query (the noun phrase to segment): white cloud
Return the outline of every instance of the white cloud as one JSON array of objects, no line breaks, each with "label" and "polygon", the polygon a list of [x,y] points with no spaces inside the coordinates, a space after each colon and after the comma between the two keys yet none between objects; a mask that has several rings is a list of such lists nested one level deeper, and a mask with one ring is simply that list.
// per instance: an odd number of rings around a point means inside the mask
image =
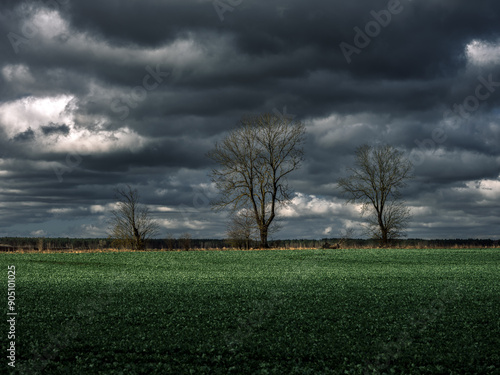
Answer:
[{"label": "white cloud", "polygon": [[65,112],[65,107],[74,97],[67,95],[59,95],[59,96],[39,98],[32,96],[9,102],[0,104],[0,125],[3,126],[8,136],[12,137],[21,132],[23,132],[30,128],[34,129],[42,125],[46,125],[51,122],[58,123],[67,123],[72,120],[71,116]]},{"label": "white cloud", "polygon": [[90,208],[90,212],[94,214],[97,213],[104,213],[109,212],[118,208],[119,207],[117,203],[109,203],[105,205],[91,205]]},{"label": "white cloud", "polygon": [[38,36],[44,39],[50,40],[62,35],[66,35],[70,30],[68,22],[62,18],[57,10],[39,9],[30,16],[24,21],[25,28],[31,28],[33,33],[32,37]]},{"label": "white cloud", "polygon": [[22,193],[22,190],[18,189],[12,189],[4,188],[0,188],[0,194],[18,194]]},{"label": "white cloud", "polygon": [[489,199],[498,201],[499,199],[500,201],[500,180],[482,180],[479,185],[478,189],[479,189],[482,195]]},{"label": "white cloud", "polygon": [[465,49],[469,64],[471,64],[480,66],[498,62],[500,58],[500,44],[496,44],[483,41],[475,39],[468,44]]},{"label": "white cloud", "polygon": [[308,195],[300,193],[296,193],[296,194],[289,204],[279,209],[278,214],[285,218],[295,218],[303,216],[335,216],[337,215],[342,216],[347,214],[350,215],[359,215],[359,207],[356,205],[345,205],[343,201],[334,201],[318,197],[314,195]]},{"label": "white cloud", "polygon": [[478,203],[486,203],[484,202],[496,203],[500,198],[500,180],[487,180],[474,181],[470,181],[465,183],[465,187],[455,189],[462,194],[469,195],[475,195],[477,200],[481,202]]},{"label": "white cloud", "polygon": [[[39,98],[31,96],[10,102],[0,104],[0,126],[3,126],[9,138],[13,138],[17,134],[24,132],[31,128],[35,133],[36,142],[31,147],[41,152],[50,151],[54,152],[87,154],[94,153],[105,153],[120,150],[137,151],[148,145],[151,141],[126,126],[111,132],[102,128],[107,119],[101,118],[92,123],[93,130],[83,128],[75,126],[74,113],[70,110],[73,97],[66,95]],[[69,135],[61,137],[40,137],[42,133],[40,128],[51,123],[67,125],[70,129]]]},{"label": "white cloud", "polygon": [[146,146],[150,142],[146,139],[127,127],[112,131],[102,130],[94,131],[90,131],[86,129],[73,129],[67,137],[60,139],[51,146],[52,150],[60,152],[74,152],[82,154],[95,153],[105,153],[120,150],[127,149],[131,151],[136,151]]},{"label": "white cloud", "polygon": [[2,67],[2,74],[5,80],[10,83],[21,85],[31,84],[35,83],[35,79],[31,73],[30,69],[27,65],[20,64],[14,65],[10,64]]},{"label": "white cloud", "polygon": [[332,232],[333,228],[330,226],[329,226],[323,231],[323,235],[328,235]]},{"label": "white cloud", "polygon": [[153,206],[149,209],[151,209],[151,211],[164,212],[176,212],[177,210],[173,208],[165,206]]},{"label": "white cloud", "polygon": [[157,220],[158,224],[162,227],[170,230],[174,229],[195,230],[202,230],[210,227],[210,223],[205,221],[197,220],[186,220],[164,219]]}]

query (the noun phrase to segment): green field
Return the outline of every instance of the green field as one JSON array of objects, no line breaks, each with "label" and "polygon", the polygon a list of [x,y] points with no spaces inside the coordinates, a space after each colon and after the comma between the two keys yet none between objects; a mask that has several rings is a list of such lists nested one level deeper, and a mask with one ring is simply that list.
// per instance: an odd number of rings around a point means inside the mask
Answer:
[{"label": "green field", "polygon": [[[410,250],[356,250],[215,251],[199,252],[140,252],[65,254],[0,254],[6,296],[8,264],[16,266],[16,368],[10,369],[4,354],[0,372],[22,374],[374,374],[382,373],[411,374],[500,374],[500,251],[496,249]],[[8,323],[4,323],[2,352],[7,353]],[[7,296],[3,309],[7,313]]]}]

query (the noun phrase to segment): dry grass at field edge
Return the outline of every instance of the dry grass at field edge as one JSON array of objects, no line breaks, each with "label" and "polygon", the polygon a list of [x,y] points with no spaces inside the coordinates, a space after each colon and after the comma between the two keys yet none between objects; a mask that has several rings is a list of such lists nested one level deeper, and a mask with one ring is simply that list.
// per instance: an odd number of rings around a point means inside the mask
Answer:
[{"label": "dry grass at field edge", "polygon": [[[213,251],[253,251],[278,250],[282,251],[289,250],[322,250],[319,248],[288,248],[281,247],[277,248],[253,248],[248,250],[244,249],[229,248],[193,249],[188,250],[178,249],[168,250],[170,249],[150,249],[144,250],[122,249],[113,248],[99,249],[75,249],[53,250],[48,249],[43,251],[22,249],[7,251],[0,251],[0,254],[45,254],[68,253],[113,253],[124,252],[122,253],[135,252],[143,253],[150,252],[191,252],[196,251],[200,252]],[[474,246],[462,246],[456,245],[449,247],[439,247],[439,249],[500,249],[500,246],[486,246],[482,247]],[[403,250],[412,249],[419,249],[423,250],[428,249],[438,249],[438,247],[424,246],[420,247],[416,246],[408,246],[402,247],[375,248],[380,250],[393,249],[399,249]],[[339,249],[322,249],[329,251],[350,250],[373,249],[375,247],[346,247]]]}]

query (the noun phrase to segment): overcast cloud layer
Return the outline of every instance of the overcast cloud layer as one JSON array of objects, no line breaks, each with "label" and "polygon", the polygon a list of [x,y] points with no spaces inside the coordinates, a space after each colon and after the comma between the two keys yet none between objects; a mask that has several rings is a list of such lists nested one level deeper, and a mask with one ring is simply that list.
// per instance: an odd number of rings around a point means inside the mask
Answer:
[{"label": "overcast cloud layer", "polygon": [[212,165],[205,155],[246,113],[283,112],[297,116],[307,127],[305,163],[289,180],[296,193],[291,205],[281,211],[284,228],[276,238],[320,238],[338,235],[343,228],[354,228],[361,237],[359,207],[346,205],[335,184],[353,162],[354,149],[364,143],[394,145],[407,153],[415,165],[415,177],[404,194],[414,214],[408,233],[411,238],[500,238],[500,3],[496,0],[476,2],[461,0],[323,1],[188,0],[144,1],[47,0],[43,1],[1,1],[0,15],[0,236],[60,236],[83,237],[106,236],[106,221],[113,206],[113,187],[129,184],[137,188],[162,227],[161,236],[189,233],[196,238],[224,238],[226,214],[211,212],[208,202],[216,194],[207,175]]}]

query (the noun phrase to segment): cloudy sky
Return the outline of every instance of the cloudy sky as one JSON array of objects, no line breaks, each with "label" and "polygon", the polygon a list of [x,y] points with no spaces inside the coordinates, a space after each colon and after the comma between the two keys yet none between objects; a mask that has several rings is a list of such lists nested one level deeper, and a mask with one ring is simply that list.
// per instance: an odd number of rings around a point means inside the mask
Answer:
[{"label": "cloudy sky", "polygon": [[303,121],[307,129],[304,164],[289,180],[296,194],[290,206],[281,212],[284,228],[275,238],[319,238],[338,235],[343,228],[354,228],[361,237],[359,208],[345,204],[335,183],[352,163],[355,148],[363,144],[390,144],[406,152],[414,164],[414,180],[403,193],[414,214],[407,236],[414,238],[500,238],[500,3],[496,0],[394,0],[390,1],[288,0],[127,0],[123,1],[67,0],[20,1],[1,0],[0,15],[0,236],[56,236],[89,237],[106,236],[107,220],[113,205],[113,188],[127,184],[137,188],[161,226],[161,237],[188,232],[199,238],[223,238],[227,215],[210,211],[209,201],[217,194],[207,174],[213,165],[204,155],[236,125],[241,116],[265,112],[290,114]]}]

